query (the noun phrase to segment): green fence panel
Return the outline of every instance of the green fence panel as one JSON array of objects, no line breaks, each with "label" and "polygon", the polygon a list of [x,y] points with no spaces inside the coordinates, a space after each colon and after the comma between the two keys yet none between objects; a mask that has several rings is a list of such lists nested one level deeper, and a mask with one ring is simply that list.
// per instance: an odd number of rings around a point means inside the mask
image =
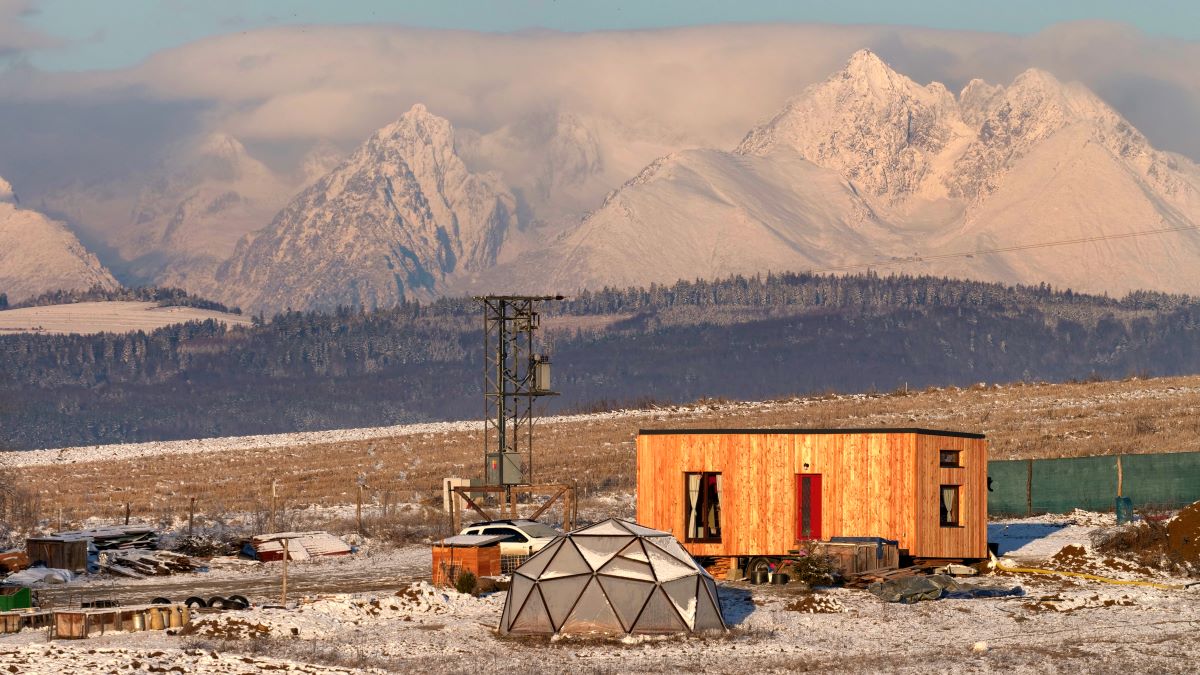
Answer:
[{"label": "green fence panel", "polygon": [[1004,516],[1025,515],[1028,511],[1028,477],[1030,460],[998,460],[988,462],[988,516]]},{"label": "green fence panel", "polygon": [[1200,500],[1200,452],[1140,455],[1122,455],[1123,494],[1131,499],[1135,509],[1146,507],[1181,507]]},{"label": "green fence panel", "polygon": [[[989,489],[988,500],[988,516],[1023,515],[1029,513],[1066,513],[1076,508],[1097,511],[1110,511],[1114,508],[1118,484],[1117,455],[1055,459],[1031,460],[1001,460],[988,462]],[[1146,507],[1180,507],[1200,500],[1200,452],[1121,455],[1122,493],[1130,498],[1135,509]]]},{"label": "green fence panel", "polygon": [[1113,510],[1115,502],[1117,483],[1116,456],[1099,456],[1061,459],[1038,460],[1034,462],[1031,487],[1033,513],[1066,513],[1076,508],[1095,511]]}]

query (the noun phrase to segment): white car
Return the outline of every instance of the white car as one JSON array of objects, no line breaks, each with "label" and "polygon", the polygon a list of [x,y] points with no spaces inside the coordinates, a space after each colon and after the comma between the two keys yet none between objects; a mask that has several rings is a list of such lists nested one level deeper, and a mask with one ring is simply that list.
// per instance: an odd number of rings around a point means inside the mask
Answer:
[{"label": "white car", "polygon": [[474,523],[464,528],[460,534],[467,535],[503,535],[508,537],[500,542],[500,551],[502,556],[529,556],[545,547],[562,534],[559,530],[533,520],[517,519]]}]

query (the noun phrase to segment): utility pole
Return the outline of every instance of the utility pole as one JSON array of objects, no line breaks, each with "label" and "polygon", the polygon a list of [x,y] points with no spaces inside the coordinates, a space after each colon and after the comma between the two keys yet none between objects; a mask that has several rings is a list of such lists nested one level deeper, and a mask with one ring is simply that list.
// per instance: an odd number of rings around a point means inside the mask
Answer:
[{"label": "utility pole", "polygon": [[543,301],[562,300],[563,296],[493,296],[476,297],[484,309],[485,368],[484,372],[485,425],[484,434],[485,456],[485,484],[504,487],[504,494],[500,498],[501,513],[508,509],[511,518],[516,516],[516,498],[511,489],[516,485],[530,485],[533,481],[533,408],[536,397],[556,395],[550,388],[550,355],[535,351],[534,337],[541,320],[536,306]]},{"label": "utility pole", "polygon": [[290,557],[288,539],[284,538],[283,541],[283,555],[282,578],[281,603],[286,609],[287,597],[288,563]]}]

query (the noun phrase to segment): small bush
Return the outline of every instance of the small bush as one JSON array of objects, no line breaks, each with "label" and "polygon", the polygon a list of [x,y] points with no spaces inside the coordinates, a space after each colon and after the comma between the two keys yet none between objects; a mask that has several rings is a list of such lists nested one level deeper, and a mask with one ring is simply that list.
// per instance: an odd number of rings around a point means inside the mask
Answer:
[{"label": "small bush", "polygon": [[797,581],[812,586],[827,586],[834,585],[840,582],[841,574],[833,558],[828,556],[820,555],[808,555],[797,559],[788,565],[783,571],[789,574],[791,581]]},{"label": "small bush", "polygon": [[476,578],[475,574],[469,571],[462,571],[455,580],[455,588],[459,593],[468,594],[474,594],[476,583]]}]

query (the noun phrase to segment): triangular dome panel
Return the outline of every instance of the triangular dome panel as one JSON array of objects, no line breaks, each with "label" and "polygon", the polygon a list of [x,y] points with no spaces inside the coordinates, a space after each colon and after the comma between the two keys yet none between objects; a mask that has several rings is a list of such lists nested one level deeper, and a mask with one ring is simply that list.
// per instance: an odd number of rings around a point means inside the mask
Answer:
[{"label": "triangular dome panel", "polygon": [[661,589],[656,589],[651,596],[633,628],[633,633],[664,633],[685,631],[689,628],[683,621],[671,603]]},{"label": "triangular dome panel", "polygon": [[698,605],[697,592],[697,578],[694,574],[685,578],[663,583],[662,588],[690,629],[694,624]]},{"label": "triangular dome panel", "polygon": [[697,631],[716,631],[725,630],[726,626],[716,605],[716,596],[714,592],[711,596],[706,589],[707,583],[701,582],[701,591],[697,596],[697,610],[692,630]]},{"label": "triangular dome panel", "polygon": [[527,600],[513,621],[510,632],[516,634],[522,634],[526,633],[539,634],[553,632],[554,628],[540,592],[535,588],[530,592]]},{"label": "triangular dome panel", "polygon": [[658,581],[666,582],[685,577],[691,577],[696,575],[697,571],[695,566],[686,564],[668,554],[653,544],[646,546],[646,550],[649,555],[650,561]]},{"label": "triangular dome panel", "polygon": [[570,536],[613,535],[628,536],[633,534],[628,528],[626,524],[615,519],[609,519],[594,525],[572,532]]},{"label": "triangular dome panel", "polygon": [[622,525],[635,535],[649,537],[672,537],[670,533],[646,527],[630,521],[620,521]]},{"label": "triangular dome panel", "polygon": [[599,580],[610,603],[621,621],[626,632],[630,631],[650,595],[655,589],[655,585],[651,582],[639,581],[615,577],[599,576]]},{"label": "triangular dome panel", "polygon": [[552,621],[556,630],[563,625],[569,613],[579,599],[583,589],[592,578],[590,574],[542,580],[539,584],[540,590],[545,601]]},{"label": "triangular dome panel", "polygon": [[572,540],[593,570],[598,569],[623,548],[633,541],[634,537],[592,536],[572,536]]},{"label": "triangular dome panel", "polygon": [[639,539],[630,544],[618,554],[621,556],[642,562],[649,563],[650,561],[644,550],[642,540]]},{"label": "triangular dome panel", "polygon": [[517,574],[525,575],[533,579],[538,578],[566,540],[565,538],[559,538],[526,560],[516,571]]},{"label": "triangular dome panel", "polygon": [[565,538],[558,552],[539,576],[539,580],[581,574],[589,574],[594,572],[569,538]]},{"label": "triangular dome panel", "polygon": [[593,577],[585,589],[571,613],[559,630],[563,632],[588,633],[596,632],[607,633],[617,633],[625,631],[614,611],[600,587],[598,580]]},{"label": "triangular dome panel", "polygon": [[618,556],[613,558],[598,571],[602,574],[653,582],[656,580],[650,565]]},{"label": "triangular dome panel", "polygon": [[672,536],[668,538],[648,538],[644,540],[647,544],[655,546],[675,558],[679,561],[695,569],[704,569],[697,564],[695,560]]}]

